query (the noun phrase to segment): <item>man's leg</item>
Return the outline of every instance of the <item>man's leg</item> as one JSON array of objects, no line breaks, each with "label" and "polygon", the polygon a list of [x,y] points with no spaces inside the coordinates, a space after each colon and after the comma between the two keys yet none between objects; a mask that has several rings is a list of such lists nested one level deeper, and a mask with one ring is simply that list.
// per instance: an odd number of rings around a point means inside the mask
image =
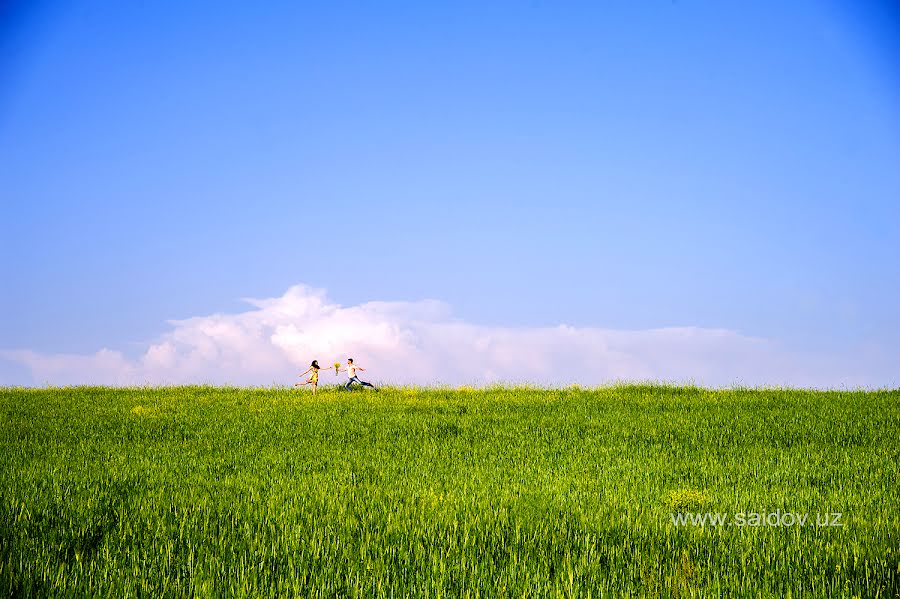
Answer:
[{"label": "man's leg", "polygon": [[368,382],[367,382],[357,379],[357,380],[362,386],[367,387],[365,386],[374,388],[374,385]]},{"label": "man's leg", "polygon": [[352,377],[354,378],[350,378],[345,386],[346,389],[349,390],[351,389],[351,386],[354,381],[354,380],[358,380],[357,377]]}]

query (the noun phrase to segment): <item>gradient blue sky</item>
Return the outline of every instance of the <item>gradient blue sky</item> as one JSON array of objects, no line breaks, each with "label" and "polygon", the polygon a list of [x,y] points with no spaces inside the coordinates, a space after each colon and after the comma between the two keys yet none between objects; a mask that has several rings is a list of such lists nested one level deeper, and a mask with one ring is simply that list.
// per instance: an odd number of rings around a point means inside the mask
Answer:
[{"label": "gradient blue sky", "polygon": [[370,300],[442,299],[466,322],[513,327],[565,324],[620,329],[691,326],[729,329],[803,350],[873,347],[900,352],[900,22],[888,3],[647,1],[637,2],[180,3],[78,2],[11,3],[0,15],[0,195],[3,213],[0,267],[0,348],[83,353],[110,346],[128,352],[167,330],[166,320],[239,309],[239,297],[275,297],[295,282],[325,288],[332,300],[349,306]]}]

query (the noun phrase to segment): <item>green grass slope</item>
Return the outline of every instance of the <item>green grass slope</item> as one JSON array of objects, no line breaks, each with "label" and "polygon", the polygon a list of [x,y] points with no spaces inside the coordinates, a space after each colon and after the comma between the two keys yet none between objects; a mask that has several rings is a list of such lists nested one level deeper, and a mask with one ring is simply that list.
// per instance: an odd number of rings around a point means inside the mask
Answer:
[{"label": "green grass slope", "polygon": [[[707,390],[689,387],[623,386],[595,389],[441,389],[389,388],[377,391],[262,389],[201,387],[0,389],[0,595],[171,596],[455,597],[476,596],[692,597],[696,596],[897,597],[900,586],[900,392],[816,392],[793,390]],[[805,525],[737,525],[735,514],[809,514]],[[672,513],[727,513],[725,525],[675,525]]]}]

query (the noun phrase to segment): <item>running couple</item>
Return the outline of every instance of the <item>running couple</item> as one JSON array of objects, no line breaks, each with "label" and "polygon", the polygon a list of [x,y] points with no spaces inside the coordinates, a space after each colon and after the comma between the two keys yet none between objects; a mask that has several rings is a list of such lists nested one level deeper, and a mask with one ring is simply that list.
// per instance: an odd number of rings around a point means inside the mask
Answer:
[{"label": "running couple", "polygon": [[[376,388],[371,383],[360,380],[357,375],[357,371],[364,371],[365,369],[354,364],[353,358],[348,358],[346,368],[340,368],[338,363],[335,364],[335,374],[344,371],[348,372],[348,381],[344,387],[349,390],[354,382],[359,384],[364,387]],[[312,384],[313,393],[315,394],[317,387],[320,367],[319,366],[317,360],[313,360],[308,370],[301,374],[300,377],[310,373],[309,379],[302,383],[297,383],[293,386],[302,386],[308,384]]]}]

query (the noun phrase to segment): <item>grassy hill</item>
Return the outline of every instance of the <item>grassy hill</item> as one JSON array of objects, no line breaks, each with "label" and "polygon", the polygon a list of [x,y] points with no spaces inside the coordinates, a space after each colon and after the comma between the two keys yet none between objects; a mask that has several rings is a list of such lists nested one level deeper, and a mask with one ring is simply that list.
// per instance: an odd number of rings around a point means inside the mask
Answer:
[{"label": "grassy hill", "polygon": [[[265,389],[205,387],[0,389],[0,595],[163,595],[446,596],[822,596],[892,597],[900,593],[900,392],[817,392],[794,390],[714,390],[665,386],[620,386],[596,389],[441,389],[387,388],[377,391]],[[723,523],[690,523],[708,513]]]}]

